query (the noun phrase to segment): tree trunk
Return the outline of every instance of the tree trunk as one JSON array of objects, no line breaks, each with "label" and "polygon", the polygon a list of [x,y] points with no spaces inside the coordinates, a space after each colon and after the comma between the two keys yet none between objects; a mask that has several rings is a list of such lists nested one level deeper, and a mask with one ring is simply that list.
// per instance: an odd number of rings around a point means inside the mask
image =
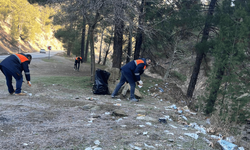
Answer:
[{"label": "tree trunk", "polygon": [[132,25],[130,22],[129,31],[129,38],[128,47],[127,56],[126,59],[127,57],[126,62],[127,63],[131,62],[130,61],[131,54],[132,48]]},{"label": "tree trunk", "polygon": [[102,48],[102,44],[104,32],[104,28],[102,31],[101,39],[100,46],[99,59],[98,64],[100,64],[101,60]]},{"label": "tree trunk", "polygon": [[86,24],[84,16],[83,17],[83,24],[82,33],[81,46],[81,56],[83,60],[83,62],[85,62],[84,58],[84,54],[85,40],[85,28]]},{"label": "tree trunk", "polygon": [[119,68],[121,67],[122,57],[122,53],[123,37],[124,24],[123,20],[120,19],[119,16],[116,16],[115,21],[115,25],[114,38],[114,42],[113,51],[114,49],[113,56],[113,62],[112,67],[115,68]]},{"label": "tree trunk", "polygon": [[224,66],[226,65],[224,65],[217,70],[215,80],[214,79],[212,86],[213,84],[213,88],[211,89],[209,97],[207,102],[206,109],[206,114],[210,114],[213,110],[214,105],[217,98],[218,91],[220,87],[223,76],[224,74],[225,68]]},{"label": "tree trunk", "polygon": [[88,50],[89,52],[88,47],[89,49],[89,44],[90,30],[90,26],[89,24],[87,38],[86,45],[84,58],[84,62],[87,62],[88,54]]},{"label": "tree trunk", "polygon": [[163,80],[166,81],[166,80],[169,76],[170,72],[172,68],[173,63],[175,59],[175,55],[177,47],[178,42],[179,41],[175,40],[174,51],[172,55],[172,58],[170,59],[172,59],[169,65],[168,69],[165,74]]},{"label": "tree trunk", "polygon": [[98,18],[99,18],[99,14],[97,11],[93,25],[90,27],[90,33],[89,31],[90,35],[90,40],[91,56],[91,81],[94,81],[95,75],[95,56],[94,41],[94,30],[96,26]]},{"label": "tree trunk", "polygon": [[134,60],[139,58],[140,56],[140,51],[142,43],[143,38],[142,34],[143,34],[142,28],[141,30],[143,23],[143,15],[144,17],[143,12],[143,10],[145,2],[145,0],[141,0],[140,13],[138,22],[139,22],[137,30],[136,41],[134,53]]},{"label": "tree trunk", "polygon": [[[198,73],[199,75],[200,68],[202,61],[203,58],[206,50],[202,50],[198,49],[197,51],[196,49],[196,59],[192,74],[189,84],[187,92],[187,97],[192,98],[196,83],[198,78]],[[201,43],[206,43],[208,39],[209,35],[209,31],[211,27],[211,19],[213,15],[214,10],[217,0],[211,0],[209,7],[209,11],[207,15],[205,26],[203,30],[203,34],[202,38]]]}]

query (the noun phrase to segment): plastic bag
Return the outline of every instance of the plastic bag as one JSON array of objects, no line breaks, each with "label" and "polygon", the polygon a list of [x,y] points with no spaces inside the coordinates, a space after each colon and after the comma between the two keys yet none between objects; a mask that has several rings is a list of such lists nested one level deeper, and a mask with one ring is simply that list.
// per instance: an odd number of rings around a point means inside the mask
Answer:
[{"label": "plastic bag", "polygon": [[95,75],[95,82],[93,86],[93,93],[96,94],[110,94],[108,87],[108,81],[110,74],[110,73],[104,70],[97,69]]}]

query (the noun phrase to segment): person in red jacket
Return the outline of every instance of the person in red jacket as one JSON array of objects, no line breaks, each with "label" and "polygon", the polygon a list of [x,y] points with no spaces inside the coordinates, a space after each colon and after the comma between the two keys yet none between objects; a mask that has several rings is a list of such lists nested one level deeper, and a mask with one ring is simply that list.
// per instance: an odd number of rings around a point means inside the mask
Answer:
[{"label": "person in red jacket", "polygon": [[134,102],[138,102],[139,101],[135,98],[134,91],[135,93],[135,89],[136,83],[135,85],[136,81],[138,85],[140,88],[143,84],[143,83],[140,78],[140,75],[143,74],[143,73],[146,68],[146,66],[150,64],[151,63],[151,59],[147,58],[139,58],[141,59],[134,60],[128,63],[122,67],[121,68],[121,77],[120,81],[117,85],[115,89],[111,95],[112,98],[114,98],[117,94],[119,90],[125,82],[128,82],[130,85],[130,101]]},{"label": "person in red jacket", "polygon": [[76,57],[74,66],[74,70],[80,71],[79,70],[80,66],[80,62],[82,62],[82,57],[78,57],[80,56]]},{"label": "person in red jacket", "polygon": [[[17,54],[13,54],[4,59],[0,64],[0,70],[2,71],[6,78],[6,82],[8,89],[9,92],[12,96],[12,94],[19,95],[19,96],[26,95],[26,93],[22,93],[21,90],[22,85],[23,81],[22,71],[24,71],[27,82],[28,85],[31,86],[30,78],[29,65],[31,61],[32,57],[30,54],[27,54],[19,53]],[[16,81],[16,90],[14,90],[12,83],[12,77],[14,77]]]}]

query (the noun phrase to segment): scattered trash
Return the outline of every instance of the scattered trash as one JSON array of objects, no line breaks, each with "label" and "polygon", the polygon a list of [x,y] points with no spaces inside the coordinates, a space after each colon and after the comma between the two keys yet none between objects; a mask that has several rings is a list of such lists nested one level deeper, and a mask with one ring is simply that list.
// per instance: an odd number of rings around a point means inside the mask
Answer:
[{"label": "scattered trash", "polygon": [[177,137],[180,138],[178,139],[185,140],[183,136]]},{"label": "scattered trash", "polygon": [[32,93],[27,94],[30,96],[32,96]]},{"label": "scattered trash", "polygon": [[146,126],[144,125],[139,125],[139,127],[143,128],[144,127]]},{"label": "scattered trash", "polygon": [[136,116],[144,116],[146,115],[139,114]]},{"label": "scattered trash", "polygon": [[185,133],[183,134],[193,138],[197,140],[199,136],[197,134],[191,133]]},{"label": "scattered trash", "polygon": [[154,146],[150,146],[145,143],[144,142],[144,146],[152,149],[156,149],[155,148]]},{"label": "scattered trash", "polygon": [[161,123],[167,123],[166,119],[164,118],[160,118],[158,121]]},{"label": "scattered trash", "polygon": [[207,124],[211,125],[209,117],[208,119],[207,117],[206,122]]},{"label": "scattered trash", "polygon": [[206,134],[206,130],[204,128],[200,127],[198,127],[200,126],[196,124],[198,123],[190,123],[190,126],[200,131],[201,133]]},{"label": "scattered trash", "polygon": [[91,97],[87,97],[86,100],[91,100],[89,101],[98,100],[95,98]]},{"label": "scattered trash", "polygon": [[148,132],[143,132],[143,135],[147,135]]},{"label": "scattered trash", "polygon": [[168,139],[169,142],[174,142],[174,140],[172,139]]},{"label": "scattered trash", "polygon": [[121,127],[125,128],[127,125],[121,125]]},{"label": "scattered trash", "polygon": [[177,127],[173,125],[169,125],[172,126],[170,127],[177,128]]},{"label": "scattered trash", "polygon": [[238,147],[238,150],[244,150],[244,147]]},{"label": "scattered trash", "polygon": [[166,119],[170,121],[174,121],[169,117],[171,116],[164,116],[165,118]]},{"label": "scattered trash", "polygon": [[100,145],[100,141],[98,140],[96,140],[94,141],[95,145]]},{"label": "scattered trash", "polygon": [[105,115],[110,115],[112,113],[109,112],[105,112]]},{"label": "scattered trash", "polygon": [[178,113],[181,114],[182,112],[182,110],[178,110]]},{"label": "scattered trash", "polygon": [[129,144],[130,147],[136,150],[142,150],[142,148],[135,146],[131,144]]},{"label": "scattered trash", "polygon": [[237,150],[237,148],[238,146],[225,140],[218,140],[220,141],[216,141],[219,143],[223,150]]},{"label": "scattered trash", "polygon": [[147,125],[151,126],[153,124],[150,122],[146,122],[146,126]]},{"label": "scattered trash", "polygon": [[211,137],[212,139],[221,140],[221,137],[215,135],[211,135]]},{"label": "scattered trash", "polygon": [[124,119],[120,118],[117,120],[115,121],[118,122]]},{"label": "scattered trash", "polygon": [[28,146],[28,144],[27,143],[23,143],[23,146]]},{"label": "scattered trash", "polygon": [[115,104],[113,105],[115,106],[121,106],[121,104],[117,103]]},{"label": "scattered trash", "polygon": [[187,121],[187,118],[186,117],[182,115],[183,116],[181,117]]},{"label": "scattered trash", "polygon": [[228,137],[226,137],[226,141],[233,143],[236,142],[235,138],[232,136]]},{"label": "scattered trash", "polygon": [[164,90],[162,88],[158,87],[160,90],[160,92],[164,92]]}]

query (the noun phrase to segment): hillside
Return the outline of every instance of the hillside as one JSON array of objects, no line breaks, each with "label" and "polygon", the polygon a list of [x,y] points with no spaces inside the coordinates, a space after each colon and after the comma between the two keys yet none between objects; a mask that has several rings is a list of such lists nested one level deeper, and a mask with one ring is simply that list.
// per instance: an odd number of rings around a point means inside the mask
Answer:
[{"label": "hillside", "polygon": [[35,42],[25,42],[21,40],[20,41],[20,42],[14,45],[15,44],[11,44],[10,28],[11,28],[9,23],[7,22],[0,22],[0,55],[6,54],[17,53],[19,52],[19,46],[20,48],[20,52],[24,52],[25,53],[30,52],[34,52],[38,51],[43,48],[44,49],[46,49],[48,45],[52,46],[52,50],[62,50],[63,48],[61,42],[56,39],[53,35],[53,31],[52,29],[50,33],[45,33],[43,32],[42,34],[36,35]]}]

